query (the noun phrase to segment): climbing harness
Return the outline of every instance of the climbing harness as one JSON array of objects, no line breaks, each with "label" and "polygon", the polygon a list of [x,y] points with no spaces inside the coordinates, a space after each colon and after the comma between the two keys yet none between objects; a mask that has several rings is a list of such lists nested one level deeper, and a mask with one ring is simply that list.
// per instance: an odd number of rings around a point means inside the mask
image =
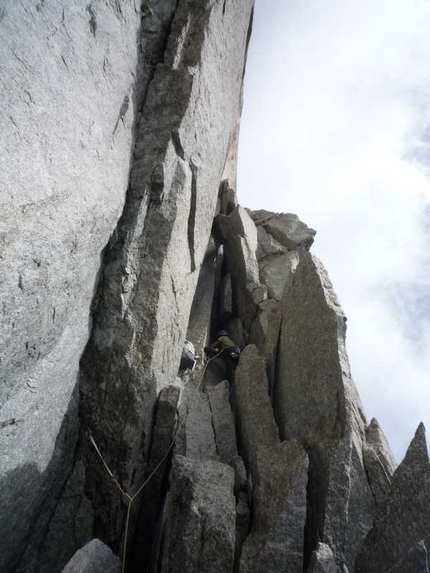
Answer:
[{"label": "climbing harness", "polygon": [[[91,430],[87,430],[86,434],[92,445],[100,458],[105,469],[119,491],[123,502],[127,508],[124,537],[124,544],[122,556],[122,567],[121,572],[125,573],[125,569],[127,550],[127,546],[129,526],[132,505],[137,496],[141,493],[148,484],[167,458],[171,451],[175,443],[179,433],[187,417],[187,413],[185,412],[175,431],[170,444],[162,458],[150,474],[133,495],[128,494],[121,486],[119,482],[107,464],[92,435]],[[205,361],[205,365],[202,371],[200,379],[195,390],[199,390],[203,381],[207,368],[211,361],[218,357],[222,351]]]}]

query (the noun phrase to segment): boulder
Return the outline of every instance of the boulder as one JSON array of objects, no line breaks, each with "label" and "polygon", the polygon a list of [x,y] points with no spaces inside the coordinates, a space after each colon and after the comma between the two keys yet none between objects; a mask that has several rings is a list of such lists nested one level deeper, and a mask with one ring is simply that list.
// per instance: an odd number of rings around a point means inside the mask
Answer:
[{"label": "boulder", "polygon": [[62,571],[62,573],[119,573],[121,566],[120,560],[112,553],[111,549],[98,539],[93,539],[78,551],[75,554]]},{"label": "boulder", "polygon": [[323,543],[318,543],[316,550],[312,554],[307,573],[339,573],[333,553],[331,549],[327,544]]},{"label": "boulder", "polygon": [[207,393],[212,416],[212,422],[215,436],[216,448],[221,462],[228,464],[238,456],[234,418],[229,399],[230,389],[229,381],[224,381],[215,386],[207,388]]},{"label": "boulder", "polygon": [[253,475],[252,529],[243,546],[239,573],[303,573],[303,551],[306,514],[306,491],[308,467],[307,453],[295,442],[284,442],[275,446],[259,446],[255,458]]},{"label": "boulder", "polygon": [[[372,529],[366,538],[358,556],[355,569],[355,573],[385,573],[397,571],[414,571],[418,572],[425,571],[427,556],[427,552],[425,548],[430,546],[430,464],[423,424],[420,424],[403,460],[394,473],[392,479],[391,487],[383,502],[379,507]],[[421,563],[415,569],[415,563]]]},{"label": "boulder", "polygon": [[367,422],[350,372],[345,346],[346,320],[327,274],[319,260],[303,250],[300,254],[300,261],[282,303],[283,314],[278,352],[277,374],[274,387],[274,408],[282,439],[295,439],[306,448],[310,459],[310,468],[308,490],[310,510],[306,548],[313,550],[319,541],[329,544],[334,553],[337,565],[352,570],[357,552],[372,524],[375,508],[374,500],[368,481],[362,454]]},{"label": "boulder", "polygon": [[377,421],[374,417],[366,429],[366,441],[364,445],[363,453],[364,461],[371,489],[376,501],[377,505],[381,504],[390,489],[392,477],[397,465],[384,434]]},{"label": "boulder", "polygon": [[236,506],[233,492],[234,480],[234,471],[228,466],[217,462],[192,460],[182,456],[174,456],[170,478],[171,498],[169,531],[163,557],[163,573],[217,573],[231,573],[234,561]]},{"label": "boulder", "polygon": [[298,218],[296,214],[275,213],[263,210],[249,211],[250,215],[257,226],[261,226],[267,232],[279,243],[287,249],[292,250],[302,247],[309,250],[314,240],[316,231],[310,228]]}]

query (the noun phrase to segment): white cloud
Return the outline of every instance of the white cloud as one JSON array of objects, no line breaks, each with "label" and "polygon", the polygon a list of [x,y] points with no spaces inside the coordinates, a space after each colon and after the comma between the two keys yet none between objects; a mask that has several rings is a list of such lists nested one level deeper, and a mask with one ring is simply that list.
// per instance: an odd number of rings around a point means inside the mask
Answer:
[{"label": "white cloud", "polygon": [[430,431],[430,216],[430,35],[430,4],[425,0],[387,0],[355,2],[351,0],[260,0],[256,5],[256,16],[248,63],[239,157],[239,200],[249,207],[296,213],[318,232],[313,249],[325,263],[348,316],[348,346],[353,374],[369,416],[376,416],[383,426],[399,460],[421,419]]}]

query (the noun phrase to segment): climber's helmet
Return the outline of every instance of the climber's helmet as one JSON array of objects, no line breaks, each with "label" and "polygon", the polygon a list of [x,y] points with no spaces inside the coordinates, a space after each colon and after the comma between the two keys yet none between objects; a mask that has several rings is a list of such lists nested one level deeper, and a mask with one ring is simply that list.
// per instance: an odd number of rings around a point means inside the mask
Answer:
[{"label": "climber's helmet", "polygon": [[228,332],[224,330],[220,330],[217,334],[217,338],[224,336],[228,336]]}]

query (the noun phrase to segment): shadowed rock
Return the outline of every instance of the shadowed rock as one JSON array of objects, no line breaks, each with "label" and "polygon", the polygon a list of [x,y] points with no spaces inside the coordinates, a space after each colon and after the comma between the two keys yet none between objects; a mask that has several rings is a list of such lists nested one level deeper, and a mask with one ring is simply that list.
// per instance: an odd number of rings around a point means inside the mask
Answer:
[{"label": "shadowed rock", "polygon": [[228,381],[224,381],[217,385],[207,389],[207,393],[211,411],[217,451],[221,462],[229,464],[231,460],[238,456],[235,427],[234,419],[229,400],[229,396],[230,386]]},{"label": "shadowed rock", "polygon": [[[356,561],[355,573],[379,573],[415,571],[420,573],[425,571],[427,557],[425,548],[430,546],[430,464],[425,435],[424,425],[420,424],[403,460],[392,477],[391,489],[378,510],[374,524],[363,545]],[[414,569],[416,563],[421,565]]]}]

